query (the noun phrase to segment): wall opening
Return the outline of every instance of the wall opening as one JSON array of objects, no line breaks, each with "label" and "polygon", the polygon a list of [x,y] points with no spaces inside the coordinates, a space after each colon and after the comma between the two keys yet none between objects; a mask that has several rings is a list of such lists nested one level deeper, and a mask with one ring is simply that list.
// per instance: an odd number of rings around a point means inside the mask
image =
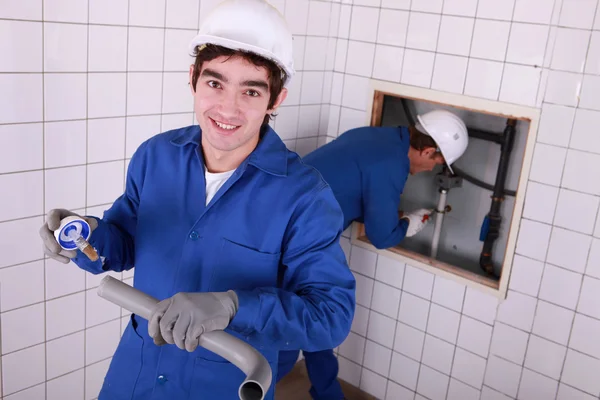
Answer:
[{"label": "wall opening", "polygon": [[539,112],[534,109],[411,87],[374,81],[370,93],[371,106],[368,124],[372,126],[409,126],[419,114],[434,109],[447,109],[461,117],[469,129],[469,145],[463,156],[453,164],[454,174],[440,165],[430,172],[424,172],[409,176],[400,201],[400,210],[407,212],[422,207],[436,209],[428,225],[419,234],[403,240],[397,247],[381,250],[370,245],[362,224],[356,222],[353,228],[353,243],[398,258],[417,266],[458,279],[504,296],[510,272],[535,136]]}]

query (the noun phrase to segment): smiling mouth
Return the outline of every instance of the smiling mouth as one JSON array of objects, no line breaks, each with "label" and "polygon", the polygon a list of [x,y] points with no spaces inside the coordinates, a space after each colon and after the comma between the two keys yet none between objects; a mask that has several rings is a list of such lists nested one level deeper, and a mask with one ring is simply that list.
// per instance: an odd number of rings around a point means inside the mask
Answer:
[{"label": "smiling mouth", "polygon": [[210,118],[213,123],[218,127],[224,130],[228,131],[232,131],[240,127],[240,125],[232,125],[223,123]]}]

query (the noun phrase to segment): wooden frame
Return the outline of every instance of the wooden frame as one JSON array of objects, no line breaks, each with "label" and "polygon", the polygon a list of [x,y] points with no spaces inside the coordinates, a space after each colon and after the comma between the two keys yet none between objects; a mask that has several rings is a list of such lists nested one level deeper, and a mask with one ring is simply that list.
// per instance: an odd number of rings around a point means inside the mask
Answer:
[{"label": "wooden frame", "polygon": [[495,280],[464,269],[400,247],[396,247],[385,249],[378,249],[370,243],[365,233],[363,224],[355,222],[352,228],[351,240],[352,244],[404,262],[414,266],[459,282],[471,287],[487,292],[501,299],[506,297],[522,212],[529,173],[533,156],[533,150],[536,139],[540,115],[540,109],[466,96],[382,81],[371,80],[368,95],[369,100],[366,123],[371,126],[381,126],[384,100],[385,96],[392,96],[456,107],[476,112],[527,121],[530,125],[525,147],[512,216],[508,222],[509,230],[502,266],[500,280]]}]

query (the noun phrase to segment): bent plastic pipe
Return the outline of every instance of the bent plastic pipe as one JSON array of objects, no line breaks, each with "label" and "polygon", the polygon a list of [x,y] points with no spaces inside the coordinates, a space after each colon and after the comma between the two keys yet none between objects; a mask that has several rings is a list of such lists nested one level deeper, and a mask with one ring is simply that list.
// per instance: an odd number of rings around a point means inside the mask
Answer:
[{"label": "bent plastic pipe", "polygon": [[[272,371],[265,357],[251,346],[237,338],[223,331],[213,331],[201,335],[199,339],[199,345],[231,362],[246,374],[246,378],[239,387],[238,393],[240,400],[262,400],[272,381]],[[108,275],[101,281],[98,291],[99,296],[147,320],[151,318],[152,311],[158,300],[123,282]]]}]

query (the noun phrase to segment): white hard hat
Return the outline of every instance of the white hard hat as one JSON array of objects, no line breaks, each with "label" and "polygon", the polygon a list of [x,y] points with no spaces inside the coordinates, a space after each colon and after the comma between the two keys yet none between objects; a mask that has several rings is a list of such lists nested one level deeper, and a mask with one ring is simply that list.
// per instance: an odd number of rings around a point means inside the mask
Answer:
[{"label": "white hard hat", "polygon": [[445,159],[449,169],[453,173],[451,164],[461,157],[468,145],[468,132],[465,123],[457,116],[451,112],[444,110],[434,110],[417,116],[418,120],[417,129],[433,138]]},{"label": "white hard hat", "polygon": [[273,61],[285,72],[287,76],[284,82],[284,86],[288,86],[291,79],[295,73],[293,62],[293,48],[292,35],[284,18],[278,10],[264,0],[225,0],[216,6],[204,20],[198,34],[191,42],[189,46],[190,53],[194,55],[196,46],[206,44],[213,44],[236,50],[242,50],[254,53]]}]

